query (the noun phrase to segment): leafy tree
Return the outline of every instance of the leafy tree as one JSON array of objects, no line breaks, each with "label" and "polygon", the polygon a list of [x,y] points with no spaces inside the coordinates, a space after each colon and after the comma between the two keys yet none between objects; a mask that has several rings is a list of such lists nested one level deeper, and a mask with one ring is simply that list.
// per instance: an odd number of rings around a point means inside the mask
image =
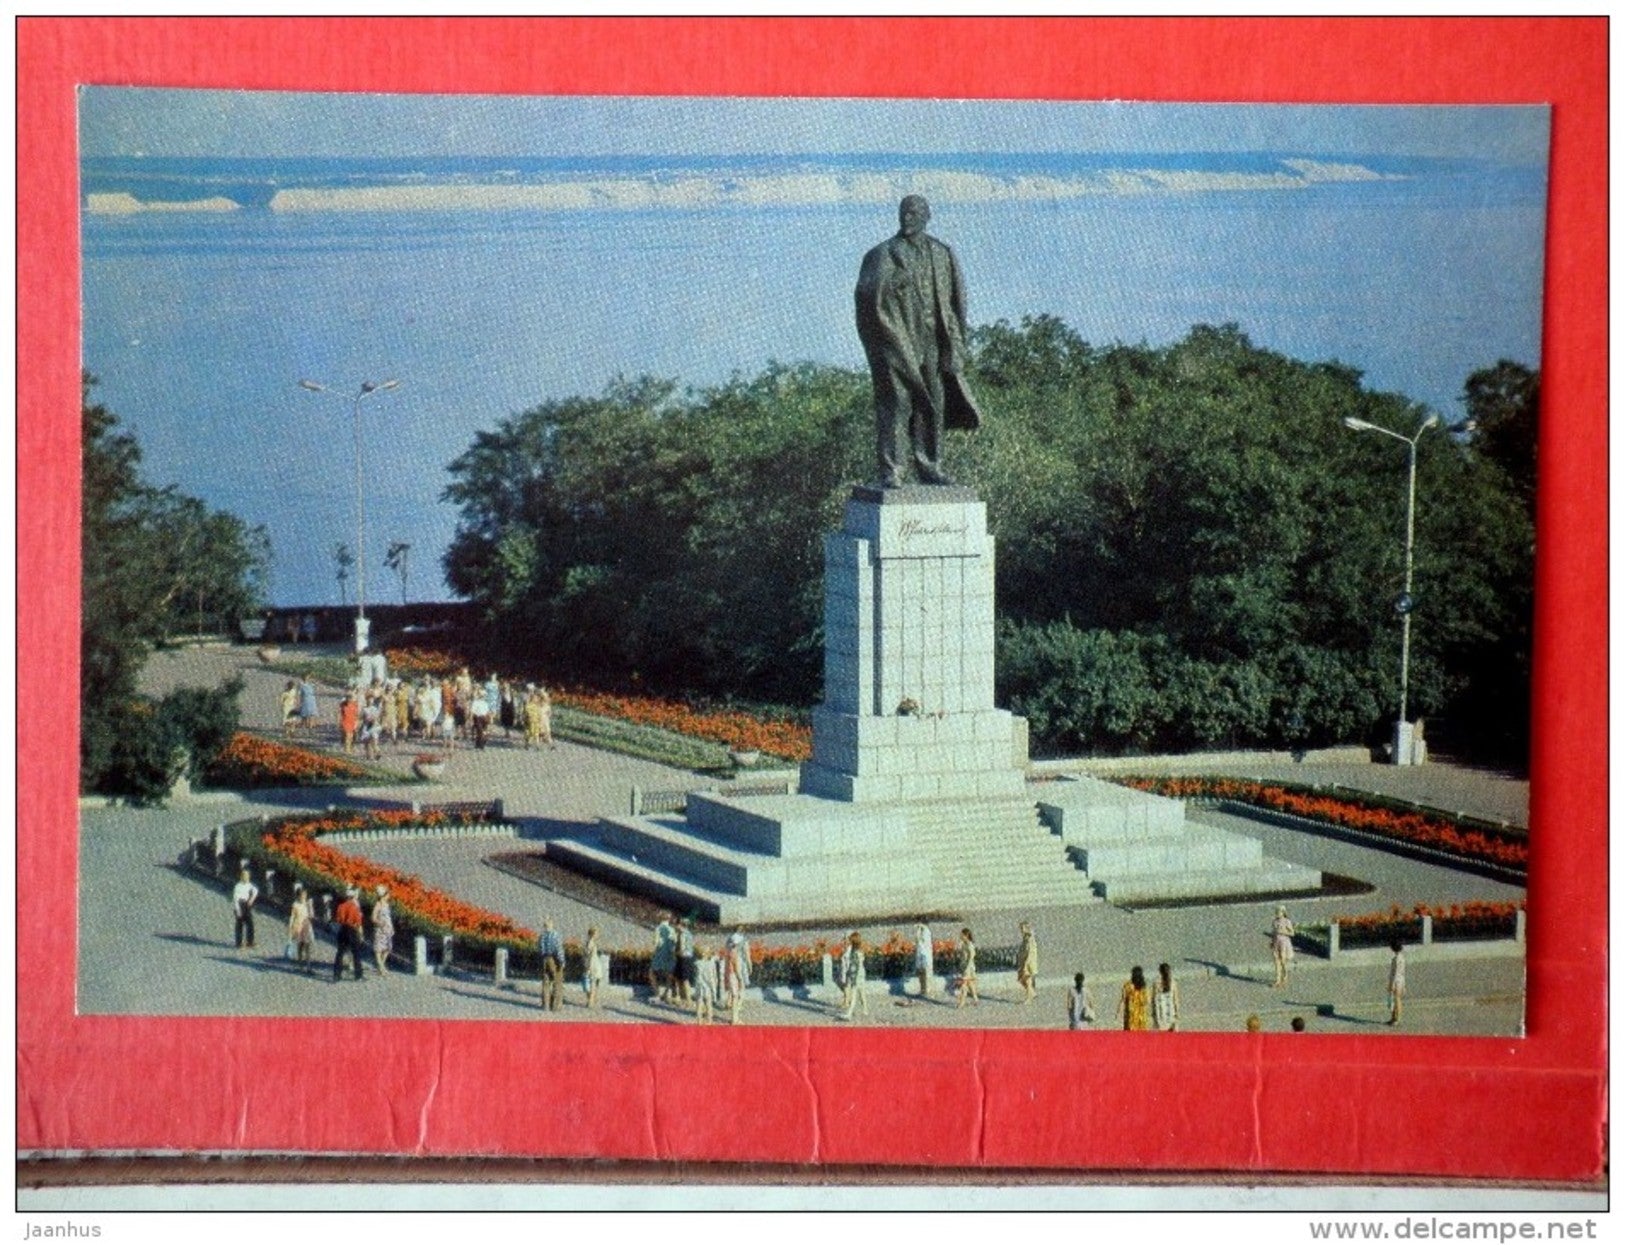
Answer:
[{"label": "leafy tree", "polygon": [[1501,359],[1494,366],[1476,371],[1466,379],[1462,399],[1467,411],[1466,425],[1476,449],[1506,472],[1527,504],[1532,509],[1537,463],[1537,422],[1539,403],[1539,374],[1514,361]]},{"label": "leafy tree", "polygon": [[397,540],[390,543],[386,551],[385,563],[386,569],[394,570],[398,574],[401,584],[401,599],[404,606],[407,602],[408,556],[411,547],[409,543]]},{"label": "leafy tree", "polygon": [[[106,407],[91,400],[92,377],[84,379],[82,409],[82,491],[81,784],[84,789],[146,798],[157,784],[166,788],[176,748],[188,748],[199,765],[224,746],[217,719],[227,710],[204,709],[197,698],[217,695],[184,688],[159,703],[136,697],[136,679],[154,644],[191,625],[228,626],[258,610],[270,551],[264,531],[170,489],[153,489],[140,478],[140,446]],[[219,692],[224,702],[235,702],[235,689]]]},{"label": "leafy tree", "polygon": [[[1398,709],[1399,626],[1391,606],[1403,582],[1405,454],[1399,446],[1348,432],[1350,416],[1408,434],[1428,413],[1402,396],[1367,390],[1358,371],[1338,362],[1308,364],[1255,346],[1235,325],[1199,326],[1171,346],[1091,345],[1052,316],[976,329],[970,375],[988,418],[978,435],[950,439],[952,471],[984,497],[997,541],[1000,697],[1031,719],[1035,746],[1053,751],[1129,751],[1220,746],[1303,746],[1368,738]],[[851,483],[873,472],[868,378],[839,368],[775,365],[709,390],[682,392],[670,381],[617,382],[598,397],[549,403],[483,431],[449,469],[462,521],[444,564],[452,589],[477,601],[517,654],[582,677],[640,679],[675,691],[810,703],[819,697],[823,534],[837,525]],[[1526,731],[1531,525],[1505,470],[1474,441],[1434,432],[1420,440],[1411,703],[1416,712],[1472,719],[1474,742],[1510,756]]]},{"label": "leafy tree", "polygon": [[445,562],[449,585],[483,605],[499,636],[513,637],[515,651],[562,671],[602,678],[608,672],[721,695],[749,694],[804,702],[816,697],[821,666],[821,534],[835,521],[862,443],[857,429],[867,423],[866,381],[837,369],[774,366],[759,376],[680,396],[673,384],[647,378],[613,384],[601,398],[547,404],[483,431],[453,464],[445,498],[461,506],[462,518]]}]

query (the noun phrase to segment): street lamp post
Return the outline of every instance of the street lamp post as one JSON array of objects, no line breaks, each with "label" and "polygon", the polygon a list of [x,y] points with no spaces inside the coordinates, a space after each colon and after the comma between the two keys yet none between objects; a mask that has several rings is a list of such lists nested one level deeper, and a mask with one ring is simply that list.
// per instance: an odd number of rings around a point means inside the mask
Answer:
[{"label": "street lamp post", "polygon": [[1408,473],[1404,554],[1404,585],[1402,593],[1395,603],[1395,609],[1401,616],[1402,632],[1399,707],[1394,736],[1393,763],[1397,765],[1417,764],[1414,730],[1408,719],[1408,687],[1410,656],[1411,620],[1414,603],[1412,594],[1417,445],[1422,435],[1439,423],[1439,415],[1430,412],[1411,437],[1407,437],[1388,428],[1350,416],[1343,419],[1345,426],[1356,432],[1377,432],[1404,443],[1408,451]]},{"label": "street lamp post", "polygon": [[[357,528],[357,571],[358,605],[355,626],[355,651],[359,654],[368,648],[369,624],[365,614],[366,592],[366,555],[361,422],[360,417],[362,400],[369,396],[397,388],[399,380],[390,379],[382,382],[363,381],[352,400]],[[315,381],[305,379],[298,382],[301,388],[342,398],[346,396]]]}]

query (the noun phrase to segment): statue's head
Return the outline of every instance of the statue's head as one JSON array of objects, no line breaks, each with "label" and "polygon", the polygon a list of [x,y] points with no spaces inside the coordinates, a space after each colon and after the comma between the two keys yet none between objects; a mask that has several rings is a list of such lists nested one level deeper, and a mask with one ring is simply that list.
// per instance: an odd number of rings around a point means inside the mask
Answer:
[{"label": "statue's head", "polygon": [[912,194],[905,197],[901,202],[899,210],[900,231],[906,236],[911,237],[923,231],[930,218],[930,210],[927,200],[921,195]]}]

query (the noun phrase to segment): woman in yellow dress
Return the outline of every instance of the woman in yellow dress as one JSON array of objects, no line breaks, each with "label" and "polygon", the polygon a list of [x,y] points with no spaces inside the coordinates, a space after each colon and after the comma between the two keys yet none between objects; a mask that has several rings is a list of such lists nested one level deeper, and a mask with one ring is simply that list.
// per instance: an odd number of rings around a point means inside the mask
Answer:
[{"label": "woman in yellow dress", "polygon": [[1135,965],[1132,970],[1130,978],[1123,986],[1118,1014],[1125,1030],[1146,1031],[1150,1029],[1150,990],[1141,966]]}]

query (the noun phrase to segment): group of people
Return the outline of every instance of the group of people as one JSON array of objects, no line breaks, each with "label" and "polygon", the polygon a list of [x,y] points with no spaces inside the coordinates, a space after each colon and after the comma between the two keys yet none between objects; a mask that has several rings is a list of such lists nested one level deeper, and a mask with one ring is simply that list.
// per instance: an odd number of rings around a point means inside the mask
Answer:
[{"label": "group of people", "polygon": [[283,733],[285,737],[312,729],[319,714],[316,685],[307,677],[296,680],[288,680],[279,698]]},{"label": "group of people", "polygon": [[649,984],[655,1002],[676,1005],[693,1011],[698,1022],[712,1023],[719,1002],[727,1008],[730,1024],[739,1024],[745,988],[749,987],[751,974],[751,948],[743,928],[736,928],[719,948],[697,941],[692,916],[677,922],[669,912],[662,913],[654,931]]},{"label": "group of people", "polygon": [[[498,726],[507,740],[519,732],[525,749],[556,746],[552,732],[552,699],[546,687],[490,676],[478,683],[465,666],[456,676],[439,679],[426,675],[416,681],[388,676],[382,655],[364,654],[361,659],[362,675],[346,691],[338,707],[338,725],[344,753],[355,753],[358,743],[367,759],[381,758],[383,744],[417,739],[451,751],[464,742],[482,750]],[[308,678],[288,681],[279,698],[284,735],[291,736],[309,727],[317,716],[316,688]]]},{"label": "group of people", "polygon": [[[842,989],[839,1016],[850,1021],[857,1011],[869,1015],[867,996],[867,964],[861,932],[853,931],[844,942],[838,965]],[[952,993],[956,1007],[979,1006],[978,949],[972,930],[963,926],[958,938],[959,972],[953,980]],[[1038,941],[1030,923],[1023,920],[1019,925],[1020,943],[1016,958],[1016,979],[1022,991],[1022,1004],[1030,1003],[1036,995],[1038,971]],[[913,966],[921,1001],[932,997],[935,972],[935,953],[932,932],[926,923],[918,922],[913,931],[914,961]]]},{"label": "group of people", "polygon": [[[337,949],[333,965],[333,980],[340,981],[347,956],[356,980],[363,978],[362,953],[369,946],[363,935],[369,922],[372,930],[370,948],[377,974],[386,975],[395,937],[394,920],[387,885],[377,884],[369,911],[362,913],[360,887],[350,886],[331,915]],[[300,966],[307,974],[313,972],[318,915],[314,900],[302,883],[295,884],[288,917],[284,957]],[[235,923],[235,944],[238,949],[255,948],[255,912],[261,893],[244,866],[230,895]]]},{"label": "group of people", "polygon": [[[545,919],[538,943],[541,982],[540,1003],[543,1008],[554,1012],[561,1009],[566,976],[567,958],[563,936],[551,919]],[[582,983],[586,1008],[595,1009],[600,1005],[600,991],[607,978],[608,956],[602,951],[597,927],[589,927],[583,951]]]},{"label": "group of people", "polygon": [[[1142,966],[1134,965],[1120,992],[1116,1018],[1124,1030],[1172,1032],[1180,1027],[1180,993],[1170,965],[1165,962],[1159,965],[1156,978],[1148,982]],[[1069,1028],[1079,1029],[1093,1021],[1094,1010],[1083,973],[1078,973],[1068,1003]]]}]

